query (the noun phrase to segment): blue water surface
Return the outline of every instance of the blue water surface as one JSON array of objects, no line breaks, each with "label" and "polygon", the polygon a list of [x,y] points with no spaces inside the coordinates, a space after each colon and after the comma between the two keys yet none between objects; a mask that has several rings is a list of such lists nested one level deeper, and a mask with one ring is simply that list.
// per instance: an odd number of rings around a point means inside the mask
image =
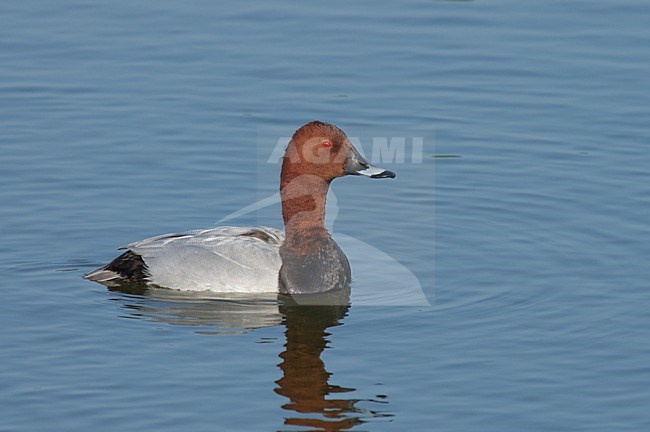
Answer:
[{"label": "blue water surface", "polygon": [[[265,430],[452,431],[641,431],[650,429],[650,266],[650,92],[650,4],[646,1],[378,1],[310,3],[209,1],[2,1],[0,10],[0,431],[261,431]],[[150,236],[209,226],[276,193],[279,167],[272,150],[303,123],[316,119],[336,123],[358,142],[369,158],[383,139],[396,146],[377,162],[397,173],[396,180],[341,179],[334,182],[329,219],[354,267],[351,306],[293,306],[274,297],[218,298],[156,290],[146,293],[108,290],[81,277],[116,256],[115,247]],[[227,223],[282,226],[277,204],[237,215]]]}]

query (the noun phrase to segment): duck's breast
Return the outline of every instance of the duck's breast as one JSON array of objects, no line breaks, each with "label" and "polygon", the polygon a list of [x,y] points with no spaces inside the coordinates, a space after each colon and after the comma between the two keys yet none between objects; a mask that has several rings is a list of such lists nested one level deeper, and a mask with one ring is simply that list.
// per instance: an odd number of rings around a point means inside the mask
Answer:
[{"label": "duck's breast", "polygon": [[347,257],[330,235],[326,234],[307,237],[303,237],[297,242],[299,246],[308,244],[313,253],[306,253],[287,246],[287,244],[280,248],[280,254],[282,261],[280,272],[280,292],[288,294],[312,294],[345,288],[351,282],[351,270]]}]

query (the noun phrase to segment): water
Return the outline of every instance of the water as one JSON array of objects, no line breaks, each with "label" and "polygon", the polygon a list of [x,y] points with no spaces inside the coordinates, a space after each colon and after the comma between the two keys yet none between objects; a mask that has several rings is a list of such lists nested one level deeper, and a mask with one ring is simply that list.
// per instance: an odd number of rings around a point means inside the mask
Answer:
[{"label": "water", "polygon": [[[640,431],[650,427],[649,307],[650,101],[650,6],[644,1],[592,2],[574,0],[538,2],[490,1],[331,2],[327,4],[175,2],[3,2],[0,11],[0,266],[3,301],[0,306],[0,431],[154,430],[365,430]],[[80,277],[115,256],[114,247],[156,234],[211,226],[218,220],[271,195],[277,187],[277,165],[265,161],[280,138],[312,118],[331,121],[358,138],[368,154],[375,136],[425,137],[422,162],[384,163],[399,175],[393,182],[346,178],[333,184],[338,211],[333,226],[353,264],[352,306],[298,308],[270,298],[195,298],[167,292],[113,292]],[[228,223],[279,225],[277,205],[236,217]],[[383,252],[418,279],[407,281],[368,250]]]}]

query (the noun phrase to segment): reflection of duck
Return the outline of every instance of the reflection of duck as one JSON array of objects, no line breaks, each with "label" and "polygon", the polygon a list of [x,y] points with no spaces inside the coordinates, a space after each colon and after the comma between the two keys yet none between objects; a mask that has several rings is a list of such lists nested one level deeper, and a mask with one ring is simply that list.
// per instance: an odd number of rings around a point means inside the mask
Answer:
[{"label": "reflection of duck", "polygon": [[276,393],[288,398],[289,402],[283,405],[284,409],[296,413],[285,419],[285,425],[306,427],[310,430],[335,431],[347,430],[364,422],[363,417],[368,415],[387,416],[357,408],[358,399],[345,399],[340,396],[332,398],[328,396],[335,394],[339,395],[357,390],[329,384],[329,380],[332,374],[326,370],[321,354],[329,344],[327,328],[342,325],[349,308],[349,305],[315,305],[309,306],[293,304],[285,304],[279,308],[285,317],[286,337],[285,351],[279,355],[282,361],[279,365],[283,372],[283,377],[277,381]]},{"label": "reflection of duck", "polygon": [[194,326],[202,334],[218,335],[240,333],[257,328],[284,325],[286,340],[283,351],[279,356],[283,361],[278,365],[284,374],[276,383],[275,392],[289,400],[281,407],[291,414],[285,418],[285,425],[306,427],[310,430],[335,431],[348,430],[369,418],[390,417],[389,413],[359,408],[358,403],[377,403],[386,404],[385,396],[378,396],[381,400],[366,400],[341,397],[346,393],[356,392],[356,389],[337,386],[329,383],[332,374],[328,372],[321,356],[329,341],[328,328],[342,325],[349,308],[349,289],[341,290],[338,295],[299,297],[264,298],[228,297],[197,298],[196,294],[182,293],[159,289],[148,289],[145,295],[134,296],[133,289],[129,289],[126,296],[120,298],[132,318],[148,319],[173,325]]},{"label": "reflection of duck", "polygon": [[396,175],[390,171],[372,166],[358,152],[343,131],[333,125],[320,122],[311,122],[298,129],[287,147],[283,161],[280,179],[280,191],[285,235],[275,229],[264,227],[223,227],[180,234],[168,234],[132,243],[123,247],[127,251],[105,266],[86,274],[86,278],[107,285],[124,280],[186,291],[241,292],[249,293],[278,292],[289,294],[319,293],[342,288],[350,282],[351,272],[347,257],[332,238],[324,225],[325,200],[332,180],[347,175],[361,175],[373,178],[392,178]]},{"label": "reflection of duck", "polygon": [[277,294],[258,295],[254,297],[242,294],[230,294],[225,296],[214,293],[203,293],[199,296],[195,293],[190,293],[123,283],[108,288],[114,292],[120,292],[130,296],[125,298],[124,308],[128,311],[131,317],[175,325],[195,327],[199,333],[208,334],[224,334],[243,333],[249,330],[277,326],[282,323]]}]

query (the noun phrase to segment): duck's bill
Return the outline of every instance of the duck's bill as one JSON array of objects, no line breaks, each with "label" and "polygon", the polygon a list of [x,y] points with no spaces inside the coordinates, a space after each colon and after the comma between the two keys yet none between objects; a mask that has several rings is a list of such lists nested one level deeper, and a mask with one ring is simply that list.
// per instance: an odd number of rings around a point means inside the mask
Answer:
[{"label": "duck's bill", "polygon": [[358,152],[353,146],[350,153],[343,170],[345,174],[352,175],[361,175],[373,178],[395,178],[396,174],[392,171],[377,167],[372,165],[364,158]]},{"label": "duck's bill", "polygon": [[369,164],[368,168],[354,172],[349,174],[363,175],[372,178],[395,178],[396,174],[392,171],[370,165]]}]

